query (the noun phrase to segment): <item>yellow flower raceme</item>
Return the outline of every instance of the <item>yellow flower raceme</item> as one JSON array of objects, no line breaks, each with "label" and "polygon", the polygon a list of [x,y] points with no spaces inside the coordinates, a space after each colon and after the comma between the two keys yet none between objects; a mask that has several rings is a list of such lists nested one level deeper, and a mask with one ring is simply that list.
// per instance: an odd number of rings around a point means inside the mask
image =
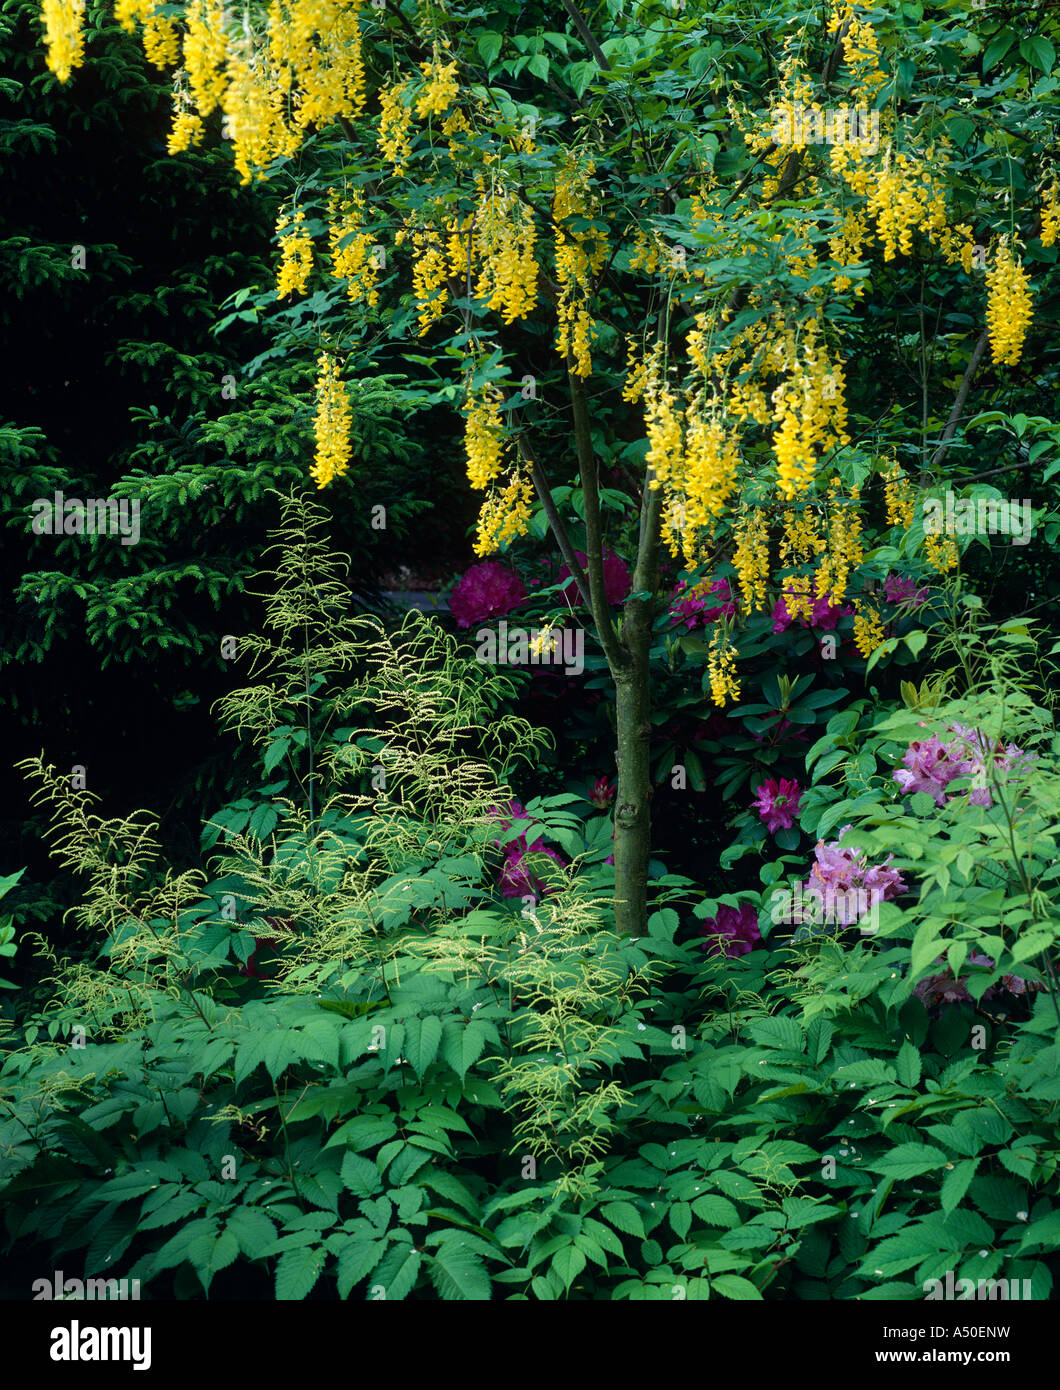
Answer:
[{"label": "yellow flower raceme", "polygon": [[927,566],[931,571],[942,574],[958,567],[959,555],[956,543],[952,536],[944,532],[928,532],[924,538],[925,561]]},{"label": "yellow flower raceme", "polygon": [[315,461],[310,473],[319,488],[324,488],[336,478],[347,472],[351,456],[350,429],[352,418],[352,411],[347,393],[339,378],[338,363],[325,352],[318,360],[320,371],[316,387],[317,405],[314,426],[316,444]]},{"label": "yellow flower raceme", "polygon": [[449,260],[437,236],[428,231],[421,230],[414,233],[413,238],[415,253],[413,268],[413,289],[418,309],[419,336],[423,336],[433,323],[440,319],[448,299]]},{"label": "yellow flower raceme", "polygon": [[443,115],[459,95],[459,87],[456,76],[457,70],[456,61],[444,65],[439,49],[436,45],[431,61],[420,64],[424,79],[424,85],[415,103],[416,116],[425,118],[432,114]]},{"label": "yellow flower raceme", "polygon": [[744,607],[749,611],[765,608],[770,570],[768,535],[768,523],[763,508],[744,508],[734,527],[735,545],[733,564],[737,572]]},{"label": "yellow flower raceme", "polygon": [[222,0],[192,0],[185,13],[185,30],[182,49],[184,70],[200,117],[206,117],[222,102],[225,86],[226,43],[223,25],[224,13]]},{"label": "yellow flower raceme", "polygon": [[988,301],[986,315],[993,360],[996,364],[1014,366],[1018,364],[1023,342],[1032,317],[1032,301],[1029,289],[1030,279],[1018,258],[1014,258],[1006,237],[1001,240],[993,267],[987,272]]},{"label": "yellow flower raceme", "polygon": [[394,166],[394,173],[399,176],[405,172],[405,165],[412,152],[411,132],[412,128],[412,109],[404,102],[411,85],[408,81],[384,86],[379,94],[380,116],[378,135],[378,146],[385,159]]},{"label": "yellow flower raceme", "polygon": [[852,487],[849,501],[840,501],[838,480],[833,479],[828,488],[828,547],[826,556],[819,564],[815,577],[815,593],[818,598],[828,598],[833,605],[840,606],[846,595],[850,571],[862,563],[864,556],[861,538],[860,487]]},{"label": "yellow flower raceme", "polygon": [[467,404],[465,426],[465,446],[469,483],[477,490],[484,490],[502,471],[505,446],[504,430],[500,412],[501,393],[495,387],[470,398]]},{"label": "yellow flower raceme", "polygon": [[481,557],[492,554],[515,539],[528,533],[533,497],[533,483],[528,469],[513,474],[502,488],[491,490],[484,502],[478,522],[474,552]]},{"label": "yellow flower raceme", "polygon": [[513,194],[505,190],[494,189],[482,196],[476,216],[474,246],[479,272],[474,292],[476,298],[487,299],[489,308],[500,312],[505,323],[510,324],[528,316],[536,306],[538,269],[535,254],[536,233],[532,211]]},{"label": "yellow flower raceme", "polygon": [[912,483],[895,460],[882,473],[885,484],[885,500],[887,524],[891,526],[899,525],[907,529],[913,524],[915,513],[915,495]]},{"label": "yellow flower raceme", "polygon": [[778,465],[777,475],[778,491],[783,500],[792,500],[812,485],[820,452],[850,442],[846,430],[845,381],[841,366],[831,361],[825,348],[816,343],[816,323],[812,320],[807,328],[805,341],[798,351],[791,343],[791,355],[794,360],[788,380],[774,392],[774,421],[778,427],[774,435],[773,445]]},{"label": "yellow flower raceme", "polygon": [[720,708],[724,708],[728,700],[739,701],[741,691],[736,669],[736,651],[727,641],[722,648],[720,629],[715,629],[708,655],[708,672],[713,702]]},{"label": "yellow flower raceme", "polygon": [[854,621],[854,642],[861,656],[867,660],[885,639],[885,632],[877,609],[870,603],[859,600],[856,605],[856,615]]},{"label": "yellow flower raceme", "polygon": [[562,225],[567,219],[578,217],[592,218],[600,212],[588,186],[594,168],[591,162],[579,169],[569,160],[556,174],[552,211],[553,218],[559,226],[554,239],[556,272],[561,291],[557,307],[557,350],[563,358],[573,358],[573,373],[585,378],[592,374],[591,351],[593,324],[587,305],[592,293],[592,280],[602,269],[609,253],[607,235],[573,231]]},{"label": "yellow flower raceme", "polygon": [[62,84],[68,81],[72,69],[82,66],[84,55],[84,43],[83,26],[85,11],[85,0],[43,0],[41,15],[44,24],[47,66]]},{"label": "yellow flower raceme", "polygon": [[1043,192],[1041,218],[1042,224],[1041,241],[1044,246],[1052,246],[1060,235],[1060,181],[1054,179],[1052,184]]},{"label": "yellow flower raceme", "polygon": [[276,227],[276,235],[280,239],[281,257],[277,273],[276,295],[281,299],[292,293],[305,294],[312,268],[312,240],[305,226],[305,214],[300,208],[296,213],[292,224],[286,213],[281,214]]},{"label": "yellow flower raceme", "polygon": [[366,208],[363,192],[358,188],[342,199],[334,189],[329,196],[329,240],[334,278],[347,280],[347,296],[351,303],[365,303],[373,308],[379,304],[379,293],[375,286],[383,270],[383,259],[378,256],[372,235],[365,230]]},{"label": "yellow flower raceme", "polygon": [[177,109],[174,113],[171,128],[167,138],[167,153],[171,155],[179,154],[200,143],[205,130],[202,120],[195,112],[184,109]]}]

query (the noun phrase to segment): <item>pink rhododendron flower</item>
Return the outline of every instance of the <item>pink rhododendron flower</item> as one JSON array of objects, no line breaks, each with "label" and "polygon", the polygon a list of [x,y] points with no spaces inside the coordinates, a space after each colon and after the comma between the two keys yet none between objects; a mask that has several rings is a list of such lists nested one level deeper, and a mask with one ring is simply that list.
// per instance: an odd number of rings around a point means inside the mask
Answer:
[{"label": "pink rhododendron flower", "polygon": [[797,780],[780,779],[779,783],[771,778],[758,788],[753,808],[757,810],[761,820],[765,822],[769,832],[773,833],[782,828],[791,828],[798,813],[801,793]]},{"label": "pink rhododendron flower", "polygon": [[[491,807],[491,812],[500,821],[502,830],[507,831],[518,821],[525,821],[526,828],[517,839],[507,844],[505,861],[501,869],[498,882],[505,897],[515,897],[534,894],[539,891],[529,876],[529,868],[522,863],[528,853],[543,853],[563,867],[565,862],[556,852],[545,846],[544,840],[539,838],[529,845],[527,835],[534,825],[519,802],[511,801],[506,808]],[[499,848],[501,842],[498,838],[494,843]]]},{"label": "pink rhododendron flower", "polygon": [[497,561],[486,561],[470,567],[464,574],[451,594],[449,602],[450,610],[460,628],[466,629],[489,618],[503,616],[518,606],[527,596],[527,591],[522,581],[514,571]]},{"label": "pink rhododendron flower", "polygon": [[608,781],[606,775],[598,778],[590,789],[589,798],[591,804],[600,809],[606,809],[611,803],[615,795],[616,787]]},{"label": "pink rhododendron flower", "polygon": [[[672,593],[669,611],[674,624],[683,623],[689,632],[699,624],[705,624],[723,617],[736,616],[736,604],[732,597],[729,582],[725,579],[719,579],[707,585],[706,580],[690,588],[684,580],[679,582]],[[711,603],[709,596],[716,596],[722,600],[721,606]]]},{"label": "pink rhododendron flower", "polygon": [[751,904],[743,904],[739,908],[723,905],[719,907],[716,917],[706,920],[700,934],[707,937],[707,949],[712,954],[733,958],[748,954],[762,939],[758,924],[758,912]]},{"label": "pink rhododendron flower", "polygon": [[929,588],[925,586],[919,588],[914,580],[908,577],[889,575],[884,583],[884,594],[887,601],[895,605],[908,604],[914,609],[923,605],[926,601],[929,594]]},{"label": "pink rhododendron flower", "polygon": [[971,777],[974,783],[967,793],[968,804],[990,808],[992,803],[987,766],[992,766],[994,775],[999,777],[1017,767],[1022,760],[1033,757],[1013,744],[1004,745],[989,738],[977,729],[955,723],[947,726],[947,731],[955,736],[944,744],[936,734],[925,740],[913,740],[903,757],[903,767],[894,772],[893,779],[903,791],[912,794],[922,791],[932,796],[939,808],[958,797],[945,795],[949,783],[960,777]]},{"label": "pink rhododendron flower", "polygon": [[846,927],[861,921],[876,903],[892,899],[908,889],[898,870],[889,867],[893,858],[892,853],[883,864],[869,865],[865,851],[841,845],[842,837],[853,827],[846,825],[841,829],[837,840],[830,842],[818,841],[815,850],[815,861],[808,880],[800,886],[802,898],[816,898],[820,905],[822,920]]},{"label": "pink rhododendron flower", "polygon": [[519,897],[543,892],[546,896],[550,890],[539,885],[529,875],[529,867],[524,862],[527,853],[542,853],[562,867],[565,863],[556,852],[546,846],[541,838],[530,845],[514,845],[510,847],[499,877],[498,882],[505,897]]},{"label": "pink rhododendron flower", "polygon": [[[626,563],[613,551],[605,551],[603,559],[603,572],[606,600],[608,604],[615,604],[626,598],[631,589],[631,575]],[[576,550],[575,554],[584,573],[588,556],[584,553]],[[565,565],[560,569],[558,578],[560,581],[571,578],[571,570]],[[577,591],[572,581],[565,589],[568,597],[577,596]]]}]

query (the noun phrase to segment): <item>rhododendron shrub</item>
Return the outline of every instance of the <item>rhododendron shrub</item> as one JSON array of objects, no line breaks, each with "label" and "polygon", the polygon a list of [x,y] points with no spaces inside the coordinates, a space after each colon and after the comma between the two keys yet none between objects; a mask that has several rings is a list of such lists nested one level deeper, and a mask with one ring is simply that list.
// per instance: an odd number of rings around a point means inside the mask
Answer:
[{"label": "rhododendron shrub", "polygon": [[495,561],[485,561],[469,568],[460,578],[449,599],[450,610],[459,628],[470,628],[491,618],[501,617],[517,608],[527,598],[527,590],[520,577],[507,566]]}]

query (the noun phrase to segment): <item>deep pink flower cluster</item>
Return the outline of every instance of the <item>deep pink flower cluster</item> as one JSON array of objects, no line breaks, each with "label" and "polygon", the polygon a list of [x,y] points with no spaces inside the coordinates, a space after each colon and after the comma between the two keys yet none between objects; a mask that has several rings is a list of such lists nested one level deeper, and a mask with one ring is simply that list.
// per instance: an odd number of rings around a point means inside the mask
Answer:
[{"label": "deep pink flower cluster", "polygon": [[[841,607],[832,603],[825,597],[815,599],[810,620],[800,615],[798,620],[802,627],[812,627],[827,631],[836,629],[840,616],[850,615],[855,611],[851,606]],[[785,631],[796,620],[789,611],[785,602],[782,598],[775,603],[772,611],[773,623],[773,630],[775,634]]]},{"label": "deep pink flower cluster", "polygon": [[503,616],[518,606],[527,596],[527,591],[522,581],[515,572],[499,562],[490,560],[470,567],[464,574],[451,594],[449,602],[450,610],[460,628],[466,629],[489,618]]},{"label": "deep pink flower cluster", "polygon": [[[964,1002],[974,1002],[967,988],[969,978],[966,974],[956,979],[950,969],[922,979],[914,988],[914,994],[929,1008],[945,1003]],[[1042,989],[1041,983],[1007,973],[998,984],[990,986],[982,995],[983,1000],[990,999],[1003,990],[1017,996]],[[971,952],[965,964],[994,969],[994,959],[981,953]],[[945,957],[940,955],[934,963],[943,964]]]},{"label": "deep pink flower cluster", "polygon": [[594,783],[590,790],[589,797],[590,803],[599,809],[607,809],[615,795],[616,786],[608,781],[607,776],[600,776]]},{"label": "deep pink flower cluster", "polygon": [[815,862],[802,891],[804,897],[815,896],[821,904],[824,919],[846,927],[860,920],[873,903],[892,899],[908,889],[898,870],[889,867],[894,856],[889,854],[883,864],[869,866],[865,852],[851,847],[842,848],[841,839],[852,826],[846,825],[840,830],[838,839],[831,842],[818,841],[815,850]]},{"label": "deep pink flower cluster", "polygon": [[758,912],[751,904],[743,904],[739,908],[723,905],[719,907],[716,917],[706,920],[700,934],[707,937],[707,949],[712,954],[733,958],[748,954],[762,939],[758,924]]},{"label": "deep pink flower cluster", "polygon": [[929,594],[929,587],[918,587],[916,581],[908,577],[889,575],[884,583],[884,594],[887,601],[895,605],[908,604],[914,609],[918,608],[926,602]]},{"label": "deep pink flower cluster", "polygon": [[936,734],[925,740],[913,740],[903,758],[903,767],[892,775],[903,791],[911,794],[922,791],[931,795],[939,807],[958,797],[945,795],[948,784],[958,777],[970,777],[975,781],[967,795],[969,805],[988,807],[992,805],[987,769],[991,764],[996,777],[1017,768],[1020,761],[1035,756],[1026,753],[1014,744],[1003,745],[975,728],[954,723],[945,730],[954,736],[944,744]]},{"label": "deep pink flower cluster", "polygon": [[[689,587],[683,579],[672,592],[669,611],[674,625],[683,623],[689,632],[700,624],[705,625],[722,617],[734,617],[737,611],[727,579],[719,579],[709,585],[701,584]],[[715,595],[723,601],[720,606],[711,602],[709,595]]]},{"label": "deep pink flower cluster", "polygon": [[[523,860],[528,853],[543,853],[563,867],[564,862],[556,852],[546,846],[540,837],[529,845],[526,834],[534,825],[519,802],[512,801],[505,810],[494,806],[490,809],[501,822],[501,829],[506,831],[517,821],[525,821],[527,828],[517,839],[506,846],[506,857],[497,881],[505,897],[518,897],[535,894],[541,890],[547,895],[548,889],[540,889],[531,879]],[[501,843],[499,839],[493,842],[499,847]]]},{"label": "deep pink flower cluster", "polygon": [[756,810],[771,834],[782,828],[791,828],[799,811],[801,792],[797,780],[781,779],[770,779],[762,783],[757,790],[752,809]]},{"label": "deep pink flower cluster", "polygon": [[[613,551],[607,550],[603,558],[603,572],[606,600],[608,604],[615,604],[625,599],[630,592],[631,584],[631,576],[627,564]],[[588,556],[584,553],[576,550],[575,554],[584,573]],[[559,581],[570,578],[571,572],[568,566],[564,565],[559,572]],[[570,600],[577,596],[577,590],[572,582],[565,590]]]}]

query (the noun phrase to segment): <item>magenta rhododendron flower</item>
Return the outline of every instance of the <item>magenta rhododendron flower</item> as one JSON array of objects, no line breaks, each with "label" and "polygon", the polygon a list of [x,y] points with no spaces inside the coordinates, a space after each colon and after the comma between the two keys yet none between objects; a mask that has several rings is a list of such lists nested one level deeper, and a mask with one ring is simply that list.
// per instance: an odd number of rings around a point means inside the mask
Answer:
[{"label": "magenta rhododendron flower", "polygon": [[700,933],[708,938],[706,945],[710,953],[733,958],[748,954],[762,939],[758,924],[758,912],[751,904],[744,904],[737,908],[725,905],[720,906],[715,917],[706,921]]},{"label": "magenta rhododendron flower", "polygon": [[[682,579],[672,592],[669,612],[674,624],[684,623],[686,629],[690,631],[699,624],[705,624],[723,617],[735,616],[737,610],[728,581],[722,578],[709,584],[704,581],[690,588]],[[711,601],[713,597],[721,598],[721,607]]]},{"label": "magenta rhododendron flower", "polygon": [[[529,845],[527,835],[534,826],[520,803],[512,800],[504,810],[493,805],[491,812],[500,820],[502,830],[508,831],[515,822],[525,821],[526,828],[515,841],[510,842],[505,849],[506,856],[497,881],[505,897],[515,897],[534,894],[540,891],[546,894],[549,890],[536,885],[529,876],[529,866],[524,865],[525,856],[530,853],[543,853],[562,867],[566,862],[553,850],[545,846],[544,840],[539,838]],[[501,843],[499,839],[493,842],[498,848]]]},{"label": "magenta rhododendron flower", "polygon": [[[603,559],[603,572],[606,600],[608,604],[615,604],[625,599],[630,592],[631,584],[631,576],[627,565],[615,552],[610,550],[605,552]],[[588,556],[584,553],[576,550],[575,554],[584,573]],[[560,581],[571,578],[571,570],[565,565],[560,569],[558,577]],[[578,594],[573,582],[564,589],[569,598]]]},{"label": "magenta rhododendron flower", "polygon": [[758,812],[760,819],[764,821],[770,833],[774,833],[779,829],[791,828],[799,811],[801,792],[797,781],[786,779],[769,779],[757,789],[753,806]]},{"label": "magenta rhododendron flower", "polygon": [[615,785],[610,783],[605,775],[596,780],[590,790],[589,797],[591,804],[600,809],[607,809],[614,797],[616,789]]},{"label": "magenta rhododendron flower", "polygon": [[451,594],[449,602],[450,610],[460,628],[466,629],[489,618],[502,616],[513,610],[527,597],[527,591],[522,581],[514,571],[497,561],[486,561],[468,568]]},{"label": "magenta rhododendron flower", "polygon": [[1002,745],[1000,741],[991,739],[977,729],[955,723],[947,726],[947,731],[955,736],[944,744],[936,734],[925,740],[913,740],[903,757],[903,767],[894,772],[893,779],[903,791],[912,794],[922,791],[932,796],[939,807],[957,798],[957,794],[946,796],[946,787],[958,777],[971,777],[974,783],[967,793],[968,804],[987,807],[992,805],[989,767],[998,778],[1018,767],[1021,761],[1033,757],[1014,744]]},{"label": "magenta rhododendron flower", "polygon": [[923,605],[926,601],[929,594],[928,587],[918,587],[915,581],[908,577],[889,575],[883,584],[884,594],[887,601],[895,605],[908,604],[914,609]]},{"label": "magenta rhododendron flower", "polygon": [[[837,626],[839,617],[852,614],[854,609],[833,604],[825,597],[815,599],[810,621],[801,616],[797,619],[801,626],[818,628],[825,631],[834,630]],[[785,631],[796,620],[790,613],[784,600],[780,599],[774,605],[772,613],[773,621],[773,630],[775,634]]]}]

